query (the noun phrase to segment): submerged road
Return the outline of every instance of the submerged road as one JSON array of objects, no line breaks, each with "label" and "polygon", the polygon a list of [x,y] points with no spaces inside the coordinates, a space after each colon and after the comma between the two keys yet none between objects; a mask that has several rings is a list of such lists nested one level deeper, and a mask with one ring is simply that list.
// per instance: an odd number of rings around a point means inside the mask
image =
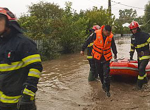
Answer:
[{"label": "submerged road", "polygon": [[[150,108],[150,84],[146,85],[145,89],[141,90],[140,91],[135,89],[136,82],[134,81],[121,80],[117,81],[113,80],[111,83],[111,96],[110,98],[106,97],[106,96],[101,87],[100,81],[98,81],[88,82],[89,67],[88,62],[86,59],[86,56],[80,56],[80,54],[74,54],[72,55],[66,55],[56,60],[48,61],[47,61],[43,63],[44,69],[39,85],[38,84],[39,89],[37,93],[37,98],[36,102],[38,107],[38,110],[149,110]],[[124,39],[116,40],[118,52],[118,58],[129,58],[130,43],[129,39],[122,38]],[[136,60],[136,55],[134,57]]]}]

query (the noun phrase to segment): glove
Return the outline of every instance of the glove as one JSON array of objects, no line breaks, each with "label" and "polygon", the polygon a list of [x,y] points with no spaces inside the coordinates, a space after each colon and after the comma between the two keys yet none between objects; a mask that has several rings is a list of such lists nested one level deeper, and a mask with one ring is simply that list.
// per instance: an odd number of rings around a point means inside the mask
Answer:
[{"label": "glove", "polygon": [[114,57],[114,59],[117,59],[117,54],[115,54]]},{"label": "glove", "polygon": [[18,110],[36,110],[35,100],[33,100],[32,101],[31,96],[24,94],[23,94],[18,103]]}]

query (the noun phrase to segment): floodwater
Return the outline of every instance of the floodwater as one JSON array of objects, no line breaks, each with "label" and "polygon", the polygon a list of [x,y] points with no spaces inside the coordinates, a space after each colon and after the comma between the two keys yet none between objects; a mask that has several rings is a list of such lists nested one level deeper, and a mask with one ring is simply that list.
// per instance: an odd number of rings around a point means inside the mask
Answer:
[{"label": "floodwater", "polygon": [[[44,70],[38,86],[38,90],[36,100],[38,110],[150,110],[150,88],[149,84],[145,86],[143,90],[136,90],[135,85],[136,87],[136,82],[131,79],[129,81],[127,78],[122,80],[121,79],[117,80],[112,80],[111,83],[111,96],[110,98],[106,97],[106,95],[101,88],[101,86],[100,81],[98,81],[88,82],[89,67],[88,62],[86,59],[86,56],[80,56],[80,54],[74,54],[70,55],[66,55],[56,60],[49,61],[43,62]],[[122,39],[116,40],[118,52],[118,58],[129,58],[130,42],[129,38],[124,38]],[[134,57],[136,60],[136,55]]]}]

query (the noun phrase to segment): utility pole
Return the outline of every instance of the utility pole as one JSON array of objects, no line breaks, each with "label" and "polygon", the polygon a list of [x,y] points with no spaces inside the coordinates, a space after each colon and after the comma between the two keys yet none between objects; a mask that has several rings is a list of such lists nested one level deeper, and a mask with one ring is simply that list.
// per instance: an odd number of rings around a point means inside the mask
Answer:
[{"label": "utility pole", "polygon": [[111,0],[108,0],[108,9],[111,16]]}]

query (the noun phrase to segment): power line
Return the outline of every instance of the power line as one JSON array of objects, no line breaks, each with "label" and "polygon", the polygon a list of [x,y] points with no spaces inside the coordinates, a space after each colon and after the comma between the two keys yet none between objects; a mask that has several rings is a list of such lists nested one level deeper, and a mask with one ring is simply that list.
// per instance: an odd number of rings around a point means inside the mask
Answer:
[{"label": "power line", "polygon": [[[113,7],[113,10],[124,10],[119,8],[119,7]],[[150,15],[150,12],[146,10],[145,9],[143,11],[149,14],[148,15]],[[142,11],[141,9],[140,11]],[[111,5],[114,6],[114,5]],[[125,8],[124,9],[125,9]],[[147,12],[146,11],[147,11]]]},{"label": "power line", "polygon": [[144,8],[132,6],[124,4],[120,2],[112,1],[114,3],[124,6],[133,8],[140,9],[144,9]]},{"label": "power line", "polygon": [[[140,9],[144,11],[147,11],[144,8],[141,8],[141,7],[135,7],[135,6],[127,5],[127,4],[124,4],[120,2],[117,2],[117,1],[111,1],[114,4],[110,6],[115,6],[115,5],[122,5],[122,6],[130,7],[130,8],[136,8],[136,9]],[[102,6],[102,4],[108,4],[105,2],[104,1],[99,2],[95,0],[94,2],[93,0],[87,0],[93,4],[95,4],[96,3],[97,5],[101,5]],[[120,9],[121,8],[113,7],[113,10],[114,10],[114,8],[116,8],[115,10]],[[150,13],[149,11],[148,13]],[[101,4],[101,3],[103,3]]]},{"label": "power line", "polygon": [[112,6],[119,5],[116,3],[111,2],[113,3]]}]

